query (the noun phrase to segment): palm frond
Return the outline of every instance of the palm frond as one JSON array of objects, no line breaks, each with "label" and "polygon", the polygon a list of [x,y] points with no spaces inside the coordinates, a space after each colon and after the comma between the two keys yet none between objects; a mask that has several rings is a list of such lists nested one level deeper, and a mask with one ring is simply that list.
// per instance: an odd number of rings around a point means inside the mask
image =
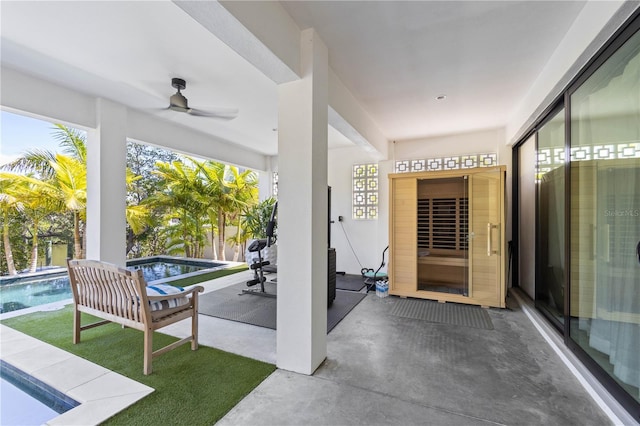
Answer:
[{"label": "palm frond", "polygon": [[86,137],[84,132],[74,128],[70,128],[61,124],[55,124],[53,136],[59,143],[62,148],[64,153],[86,164]]},{"label": "palm frond", "polygon": [[29,173],[34,173],[43,179],[49,179],[55,174],[51,166],[51,162],[55,160],[56,153],[48,150],[35,148],[35,149],[26,150],[21,157],[13,161],[2,166],[3,170],[24,174]]}]

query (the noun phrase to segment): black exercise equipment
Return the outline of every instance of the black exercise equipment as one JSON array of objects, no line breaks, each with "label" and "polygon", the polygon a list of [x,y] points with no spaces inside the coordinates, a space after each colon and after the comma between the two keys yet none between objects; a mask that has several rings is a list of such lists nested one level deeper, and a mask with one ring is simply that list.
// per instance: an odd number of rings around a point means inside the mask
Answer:
[{"label": "black exercise equipment", "polygon": [[258,259],[253,262],[250,266],[250,269],[254,271],[254,278],[246,282],[247,287],[251,287],[260,284],[260,290],[252,290],[244,289],[241,293],[248,294],[258,295],[262,296],[275,298],[276,294],[266,292],[264,286],[265,279],[263,267],[271,263],[268,261],[263,261],[262,257],[261,250],[267,247],[267,240],[263,239],[259,239],[251,243],[247,249],[250,252],[258,252]]},{"label": "black exercise equipment", "polygon": [[[270,261],[263,261],[261,252],[265,247],[269,247],[277,240],[274,231],[276,223],[276,215],[278,204],[277,201],[273,207],[266,231],[267,239],[257,239],[246,249],[250,252],[258,252],[258,259],[249,266],[254,272],[254,278],[246,282],[247,288],[260,284],[260,289],[244,289],[242,293],[276,298],[276,294],[266,292],[264,286],[266,279],[264,272],[277,272],[277,267],[271,267],[268,271],[264,268],[270,265]],[[327,284],[328,291],[327,294],[327,306],[331,306],[336,296],[336,255],[335,248],[328,247]],[[329,213],[330,211],[331,189],[329,186]],[[330,233],[329,235],[329,246],[330,244]],[[330,231],[330,223],[329,225],[329,233]],[[272,282],[276,282],[275,278]]]},{"label": "black exercise equipment", "polygon": [[[264,267],[270,265],[270,261],[263,261],[261,252],[265,247],[269,247],[276,242],[275,231],[274,233],[276,222],[276,215],[278,203],[276,201],[273,206],[270,218],[267,224],[266,231],[267,239],[259,239],[254,241],[247,249],[250,252],[258,252],[258,259],[253,262],[250,267],[254,272],[254,279],[247,281],[246,284],[249,288],[260,283],[260,290],[243,290],[243,293],[275,298],[276,294],[266,292],[264,286],[266,279],[264,276],[265,271]],[[277,268],[273,267],[269,272],[277,272]]]},{"label": "black exercise equipment", "polygon": [[377,281],[379,280],[386,281],[388,280],[388,274],[380,271],[385,265],[385,254],[389,248],[388,245],[383,251],[382,256],[382,260],[380,266],[375,271],[371,268],[363,268],[361,271],[362,277],[364,278],[364,282],[367,287],[367,292],[375,290]]},{"label": "black exercise equipment", "polygon": [[[272,209],[271,215],[266,227],[267,243],[267,247],[271,247],[276,241],[275,229],[277,221],[276,216],[277,212],[278,202],[276,201]],[[270,265],[262,270],[267,273],[277,273],[277,265]],[[277,278],[274,278],[270,281],[277,282]]]},{"label": "black exercise equipment", "polygon": [[274,232],[276,224],[276,216],[277,212],[278,202],[276,201],[273,206],[269,221],[268,221],[266,229],[267,241],[267,247],[269,247],[276,242],[276,237]]}]

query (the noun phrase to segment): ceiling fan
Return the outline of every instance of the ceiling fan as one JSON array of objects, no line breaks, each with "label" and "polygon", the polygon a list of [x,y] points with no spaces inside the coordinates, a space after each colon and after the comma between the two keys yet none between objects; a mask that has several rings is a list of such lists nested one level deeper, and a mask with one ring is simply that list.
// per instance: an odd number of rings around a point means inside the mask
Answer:
[{"label": "ceiling fan", "polygon": [[239,112],[237,108],[226,108],[220,107],[207,110],[194,109],[189,107],[187,98],[180,92],[186,88],[186,83],[184,79],[178,78],[172,78],[171,83],[172,87],[176,88],[177,92],[170,97],[170,104],[168,108],[174,111],[183,112],[195,116],[209,117],[230,120],[236,118]]}]

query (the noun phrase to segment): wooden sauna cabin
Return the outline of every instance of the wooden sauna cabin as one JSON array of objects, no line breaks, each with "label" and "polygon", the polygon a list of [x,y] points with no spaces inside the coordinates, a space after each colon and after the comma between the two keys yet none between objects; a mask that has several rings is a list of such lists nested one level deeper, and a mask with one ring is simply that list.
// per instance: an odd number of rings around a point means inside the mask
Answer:
[{"label": "wooden sauna cabin", "polygon": [[404,297],[412,297],[493,307],[505,307],[506,286],[505,189],[505,166],[442,171],[390,174],[390,232],[389,294]]}]

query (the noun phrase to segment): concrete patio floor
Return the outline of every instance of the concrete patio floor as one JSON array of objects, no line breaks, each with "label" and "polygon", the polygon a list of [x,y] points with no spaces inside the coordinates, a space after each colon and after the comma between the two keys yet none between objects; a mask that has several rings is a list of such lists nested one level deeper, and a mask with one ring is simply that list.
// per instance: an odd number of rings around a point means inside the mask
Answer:
[{"label": "concrete patio floor", "polygon": [[[509,309],[488,309],[494,330],[416,320],[390,315],[391,310],[401,299],[395,297],[379,298],[372,292],[328,335],[328,357],[312,377],[278,369],[217,423],[221,425],[274,425],[425,424],[448,425],[485,424],[604,425],[613,423],[539,332],[512,296],[508,298]],[[200,315],[200,343],[275,364],[276,346],[276,331]],[[180,337],[189,331],[181,323],[166,331]],[[236,275],[224,278],[238,282],[244,278]],[[215,286],[229,285],[221,282]]]},{"label": "concrete patio floor", "polygon": [[[390,314],[394,306],[403,300],[397,297],[379,298],[372,292],[329,333],[327,340],[327,359],[311,377],[278,369],[219,421],[218,425],[383,425],[432,425],[503,424],[585,425],[634,424],[625,417],[619,417],[583,386],[585,379],[577,377],[563,360],[570,356],[553,348],[559,338],[549,327],[544,335],[545,322],[531,321],[535,311],[517,290],[510,290],[507,309],[487,309],[494,329],[487,329],[410,319]],[[200,314],[199,340],[201,344],[271,363],[276,363],[276,331]],[[251,272],[247,271],[203,283],[206,293],[250,279]],[[190,322],[183,321],[166,328],[162,331],[180,338],[190,334]],[[83,424],[98,423],[81,415]],[[11,356],[3,346],[2,357]],[[3,340],[14,334],[2,332]],[[38,361],[42,365],[42,357],[27,357]],[[28,371],[35,371],[33,367],[20,365]]]}]

